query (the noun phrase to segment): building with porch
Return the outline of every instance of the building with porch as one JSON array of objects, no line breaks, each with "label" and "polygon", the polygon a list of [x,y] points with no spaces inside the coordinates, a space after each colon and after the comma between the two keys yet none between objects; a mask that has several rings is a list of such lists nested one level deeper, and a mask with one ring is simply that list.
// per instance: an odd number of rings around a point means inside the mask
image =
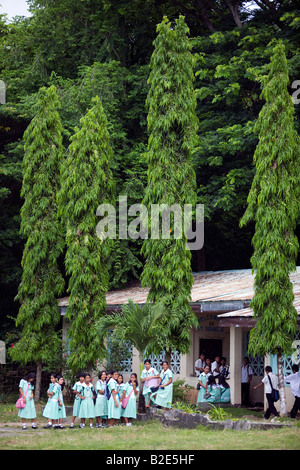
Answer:
[{"label": "building with porch", "polygon": [[[225,356],[230,367],[230,378],[228,382],[231,389],[231,404],[241,404],[241,368],[243,357],[248,355],[247,353],[249,334],[255,323],[253,313],[249,307],[250,302],[254,294],[253,286],[254,278],[250,269],[235,270],[193,273],[194,283],[192,288],[190,305],[198,319],[198,327],[191,330],[191,345],[189,353],[183,355],[174,350],[171,356],[171,367],[175,379],[183,379],[189,384],[196,387],[197,378],[193,367],[201,352],[213,360],[217,355]],[[122,305],[132,299],[135,303],[142,304],[146,302],[149,289],[135,285],[124,289],[109,291],[106,296],[107,312],[120,311]],[[253,387],[261,381],[264,375],[264,369],[265,365],[271,365],[275,374],[277,370],[276,357],[270,356],[249,358],[253,373],[250,394],[250,401],[254,403],[264,403],[264,389],[261,388],[254,392]],[[291,274],[290,278],[293,284],[295,300],[294,304],[298,313],[298,331],[295,341],[295,351],[293,358],[294,362],[300,362],[300,346],[297,352],[296,347],[300,345],[300,266],[296,272]],[[132,347],[132,357],[123,363],[123,372],[125,379],[133,372],[139,373],[138,352]],[[58,301],[63,320],[63,335],[66,340],[69,325],[65,318],[66,311],[68,304],[68,298],[63,298]],[[160,370],[160,364],[164,357],[164,351],[158,356],[151,356],[152,364]],[[284,374],[291,374],[292,357],[287,357],[284,361]],[[292,406],[293,398],[288,385],[286,385],[288,409]]]}]

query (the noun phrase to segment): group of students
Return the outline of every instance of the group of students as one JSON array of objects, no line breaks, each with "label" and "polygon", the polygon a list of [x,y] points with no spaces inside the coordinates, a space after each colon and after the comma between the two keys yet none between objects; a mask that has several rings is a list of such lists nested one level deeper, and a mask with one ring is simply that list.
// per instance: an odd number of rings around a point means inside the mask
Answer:
[{"label": "group of students", "polygon": [[199,358],[195,363],[195,371],[198,377],[199,381],[197,385],[198,392],[197,403],[203,403],[207,402],[212,403],[230,403],[230,388],[226,380],[229,376],[230,372],[229,367],[226,363],[226,358],[224,357],[216,356],[213,362],[203,354],[201,353]]},{"label": "group of students", "polygon": [[93,427],[93,418],[96,418],[96,428],[116,425],[120,423],[129,426],[132,424],[132,419],[136,419],[136,401],[139,391],[137,375],[132,373],[128,382],[124,384],[122,375],[116,370],[112,370],[108,372],[102,370],[98,375],[98,380],[95,386],[95,391],[92,383],[90,374],[79,373],[77,377],[78,381],[73,385],[73,392],[75,395],[72,420],[70,427],[73,428],[77,417],[81,419],[80,428],[85,428],[85,419],[89,419],[90,427]]},{"label": "group of students", "polygon": [[[136,419],[137,408],[136,404],[139,390],[137,374],[132,373],[129,380],[125,385],[122,374],[115,370],[108,371],[101,371],[98,375],[98,380],[94,388],[89,373],[77,373],[77,380],[72,389],[74,395],[73,414],[70,428],[74,427],[76,418],[80,419],[80,428],[84,428],[88,418],[89,424],[93,428],[93,419],[96,418],[96,427],[109,427],[120,424],[132,425],[132,419]],[[141,375],[141,380],[143,384],[143,394],[148,408],[152,403],[161,407],[170,408],[172,403],[173,387],[172,383],[173,375],[166,360],[162,364],[162,370],[160,374],[151,365],[151,361],[147,358],[144,362],[144,368]],[[66,411],[63,398],[64,378],[53,373],[50,377],[50,382],[47,392],[48,400],[42,414],[48,421],[44,428],[64,429],[62,420],[66,418]],[[22,420],[22,428],[27,430],[26,420],[31,420],[33,430],[37,428],[35,421],[36,413],[33,395],[35,374],[31,373],[20,381],[19,387],[20,395],[24,398],[25,407],[19,410],[18,415]]]}]

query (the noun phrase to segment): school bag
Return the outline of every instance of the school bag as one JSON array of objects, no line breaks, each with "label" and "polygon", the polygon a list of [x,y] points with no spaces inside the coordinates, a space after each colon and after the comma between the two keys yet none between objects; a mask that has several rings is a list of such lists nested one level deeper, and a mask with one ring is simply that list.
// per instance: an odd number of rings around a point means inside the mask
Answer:
[{"label": "school bag", "polygon": [[128,403],[130,397],[134,389],[133,388],[129,395],[122,400],[121,405],[123,409],[125,409]]},{"label": "school bag", "polygon": [[109,391],[108,384],[105,385],[104,395],[107,400],[109,400],[111,396],[111,392]]},{"label": "school bag", "polygon": [[273,386],[271,380],[269,376],[269,375],[268,373],[268,377],[270,384],[272,392],[271,391],[272,399],[275,403],[276,402],[279,400],[279,391],[273,388]]},{"label": "school bag", "polygon": [[[16,408],[21,409],[23,409],[25,406],[24,399],[22,395],[20,395],[20,396],[16,403]],[[29,386],[29,382],[27,385],[26,393],[25,391],[25,397],[26,397],[28,390]]]},{"label": "school bag", "polygon": [[151,392],[153,393],[157,392],[159,388],[164,389],[164,387],[160,387],[160,386],[163,382],[166,376],[165,372],[163,376],[163,377],[160,383],[161,384],[155,387],[150,387]]}]

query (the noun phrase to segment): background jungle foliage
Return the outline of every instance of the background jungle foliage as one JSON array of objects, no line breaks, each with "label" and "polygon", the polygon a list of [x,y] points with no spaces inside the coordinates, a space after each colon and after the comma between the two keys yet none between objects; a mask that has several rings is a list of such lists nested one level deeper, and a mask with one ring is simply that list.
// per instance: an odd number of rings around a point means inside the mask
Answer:
[{"label": "background jungle foliage", "polygon": [[[199,252],[192,252],[192,267],[193,271],[249,268],[252,251],[251,242],[254,226],[239,228],[239,221],[245,210],[247,197],[254,174],[253,156],[258,139],[254,126],[264,102],[261,96],[263,77],[267,75],[272,51],[276,41],[281,39],[285,47],[290,82],[288,88],[290,94],[295,93],[292,83],[300,78],[299,30],[300,22],[297,2],[290,0],[263,0],[248,2],[236,0],[192,0],[188,1],[140,0],[85,0],[77,3],[72,0],[29,0],[32,17],[16,17],[10,24],[4,15],[0,15],[0,79],[6,83],[6,104],[0,105],[0,252],[0,325],[1,337],[15,325],[8,316],[15,317],[20,305],[14,301],[21,278],[21,260],[25,242],[20,233],[20,212],[23,202],[20,194],[22,185],[23,135],[31,120],[39,89],[44,86],[55,85],[61,104],[60,114],[65,158],[75,127],[92,103],[93,96],[99,95],[107,118],[113,154],[111,165],[116,183],[117,197],[122,194],[128,196],[128,204],[142,202],[147,184],[147,167],[145,155],[148,139],[145,103],[148,91],[149,66],[157,26],[165,14],[173,22],[182,13],[190,30],[190,39],[195,60],[198,129],[197,142],[192,154],[197,186],[197,202],[205,204],[205,247]],[[109,288],[119,288],[141,276],[144,261],[140,253],[142,240],[119,240],[109,260]],[[296,127],[299,133],[300,106],[295,105]],[[63,255],[58,260],[67,284],[69,279],[64,270]],[[299,225],[295,233],[299,235]]]}]

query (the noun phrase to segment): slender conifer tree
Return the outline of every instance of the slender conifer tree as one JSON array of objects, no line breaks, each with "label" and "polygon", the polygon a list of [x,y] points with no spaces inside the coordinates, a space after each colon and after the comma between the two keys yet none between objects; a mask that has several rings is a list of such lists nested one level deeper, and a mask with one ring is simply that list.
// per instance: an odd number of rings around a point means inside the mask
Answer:
[{"label": "slender conifer tree", "polygon": [[255,293],[250,305],[257,320],[255,327],[250,331],[249,352],[254,355],[277,354],[281,408],[282,414],[286,414],[286,402],[284,388],[282,365],[282,355],[291,353],[291,344],[296,333],[297,313],[293,305],[294,296],[289,274],[295,270],[299,244],[294,232],[299,211],[300,166],[299,139],[294,127],[294,105],[287,89],[289,81],[287,64],[284,45],[279,42],[275,47],[271,62],[270,71],[266,79],[262,93],[262,97],[266,102],[259,115],[256,125],[256,130],[259,134],[259,141],[254,156],[256,172],[248,198],[248,206],[241,222],[241,226],[253,219],[255,223],[255,233],[252,240],[254,251],[251,261],[255,277]]},{"label": "slender conifer tree", "polygon": [[62,143],[62,128],[58,110],[59,102],[55,87],[51,85],[50,89],[41,88],[39,92],[35,115],[24,134],[24,151],[23,170],[24,174],[21,195],[25,199],[21,212],[21,232],[27,238],[22,260],[23,273],[17,297],[21,305],[15,325],[22,328],[21,339],[11,350],[12,358],[24,364],[33,361],[37,363],[36,399],[39,400],[42,364],[47,361],[57,352],[61,342],[56,329],[60,319],[57,297],[62,294],[64,287],[64,281],[57,263],[58,257],[62,253],[64,244],[61,227],[58,219],[56,197],[59,184],[59,173],[63,150]]},{"label": "slender conifer tree", "polygon": [[68,360],[68,364],[73,371],[81,369],[91,369],[101,354],[101,342],[97,333],[97,322],[102,315],[106,314],[106,293],[108,289],[109,278],[106,261],[108,244],[100,239],[96,234],[97,218],[96,212],[99,205],[105,203],[113,203],[114,185],[113,175],[111,171],[112,149],[109,142],[109,134],[107,128],[107,120],[99,97],[94,97],[93,105],[81,119],[79,128],[75,128],[75,134],[72,136],[67,158],[62,171],[61,188],[58,199],[59,205],[59,211],[65,224],[67,249],[65,258],[66,272],[70,276],[68,288],[70,295],[66,316],[71,323],[68,333],[70,353]]},{"label": "slender conifer tree", "polygon": [[[174,204],[179,204],[183,214],[184,204],[196,204],[196,179],[191,160],[191,150],[195,144],[197,124],[195,111],[196,101],[193,85],[194,78],[193,67],[193,58],[188,37],[189,30],[182,15],[173,26],[166,17],[157,27],[158,34],[154,42],[155,48],[151,58],[149,79],[150,89],[147,99],[149,136],[147,157],[148,171],[148,181],[143,202],[151,213],[151,204],[166,204],[169,208]],[[142,285],[150,287],[148,300],[152,302],[160,301],[167,307],[163,322],[169,333],[169,344],[164,345],[169,353],[174,348],[184,353],[188,351],[190,343],[190,329],[196,322],[196,318],[189,304],[193,280],[191,268],[191,254],[186,245],[187,240],[185,236],[183,218],[178,223],[171,213],[171,224],[170,237],[163,239],[160,226],[158,238],[145,240],[141,251],[146,259],[142,277]],[[177,229],[181,229],[182,237],[176,238]],[[156,229],[152,221],[151,234]]]}]

